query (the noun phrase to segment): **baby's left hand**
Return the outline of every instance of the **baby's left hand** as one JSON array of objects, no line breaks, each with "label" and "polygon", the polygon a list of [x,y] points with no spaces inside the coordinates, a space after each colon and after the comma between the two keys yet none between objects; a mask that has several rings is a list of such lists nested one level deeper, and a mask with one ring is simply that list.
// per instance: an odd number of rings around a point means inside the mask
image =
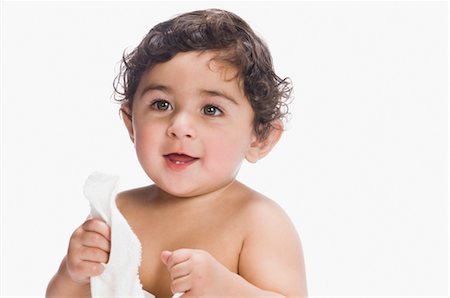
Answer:
[{"label": "baby's left hand", "polygon": [[171,277],[171,289],[173,293],[186,292],[182,297],[197,296],[227,296],[230,288],[230,283],[233,279],[233,273],[220,263],[212,256],[207,252],[203,250],[191,249],[180,249],[172,252],[164,250],[161,254],[161,259],[168,269]]}]

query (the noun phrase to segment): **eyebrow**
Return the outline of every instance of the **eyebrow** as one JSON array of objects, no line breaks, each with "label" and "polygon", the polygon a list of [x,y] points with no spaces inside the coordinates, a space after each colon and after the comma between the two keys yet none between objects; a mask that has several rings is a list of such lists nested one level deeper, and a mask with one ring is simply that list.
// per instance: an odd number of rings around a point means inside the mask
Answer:
[{"label": "eyebrow", "polygon": [[[237,101],[232,97],[228,95],[224,92],[216,90],[209,90],[203,89],[199,92],[202,94],[210,96],[214,96],[221,97],[225,99],[230,101],[236,105],[239,105]],[[138,97],[142,97],[147,92],[155,90],[164,92],[168,93],[172,93],[172,89],[169,87],[164,85],[154,84],[150,84],[146,86],[145,86],[143,90],[140,92],[140,96]]]},{"label": "eyebrow", "polygon": [[201,93],[207,95],[212,96],[216,96],[221,97],[230,101],[234,103],[235,105],[239,105],[237,101],[232,97],[223,92],[215,90],[201,90]]},{"label": "eyebrow", "polygon": [[156,90],[168,93],[171,93],[172,89],[170,87],[162,85],[154,84],[150,84],[146,86],[145,86],[143,90],[140,92],[140,96],[138,97],[141,97],[146,93],[150,91]]}]

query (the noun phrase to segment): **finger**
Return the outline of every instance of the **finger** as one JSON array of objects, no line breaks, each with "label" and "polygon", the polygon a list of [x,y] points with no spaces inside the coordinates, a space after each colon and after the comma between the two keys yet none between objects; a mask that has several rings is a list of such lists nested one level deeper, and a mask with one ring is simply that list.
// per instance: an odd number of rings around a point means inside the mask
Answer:
[{"label": "finger", "polygon": [[77,264],[75,269],[78,274],[88,277],[95,276],[102,274],[104,270],[104,266],[101,264],[97,262],[85,261],[83,261],[78,264]]},{"label": "finger", "polygon": [[190,259],[187,260],[181,263],[179,263],[173,266],[170,270],[170,276],[172,280],[173,280],[186,276],[190,274],[192,270],[192,266],[189,264],[191,264]]},{"label": "finger", "polygon": [[88,247],[81,247],[80,250],[80,259],[84,261],[88,261],[100,263],[107,263],[109,259],[109,254],[102,250],[103,249]]},{"label": "finger", "polygon": [[166,251],[162,251],[160,257],[162,261],[165,265],[167,265],[169,257],[172,255],[172,252],[165,250]]},{"label": "finger", "polygon": [[190,249],[180,249],[172,252],[172,254],[168,259],[167,266],[169,269],[169,270],[175,265],[186,261],[191,258],[192,255],[194,250]]},{"label": "finger", "polygon": [[90,232],[96,232],[104,236],[106,239],[111,240],[111,230],[109,226],[103,221],[98,219],[90,219],[86,221],[85,221],[82,226],[83,230]]},{"label": "finger", "polygon": [[192,286],[191,277],[192,276],[189,275],[182,277],[172,281],[171,285],[171,289],[172,293],[186,292],[186,291],[190,290]]},{"label": "finger", "polygon": [[81,235],[81,245],[95,248],[99,248],[109,253],[110,251],[110,247],[111,245],[109,240],[107,239],[102,235],[96,232],[86,232]]},{"label": "finger", "polygon": [[82,261],[72,265],[68,264],[67,270],[69,275],[72,280],[78,283],[88,283],[91,276],[96,276],[101,274],[104,270],[104,266],[101,264],[94,262]]}]

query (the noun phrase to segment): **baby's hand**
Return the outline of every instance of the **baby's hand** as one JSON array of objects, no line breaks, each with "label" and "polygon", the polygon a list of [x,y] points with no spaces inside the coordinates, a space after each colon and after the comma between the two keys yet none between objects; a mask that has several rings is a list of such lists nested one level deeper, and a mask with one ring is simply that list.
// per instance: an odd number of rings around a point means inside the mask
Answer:
[{"label": "baby's hand", "polygon": [[104,270],[102,263],[107,263],[109,259],[110,245],[110,228],[106,223],[98,219],[88,219],[79,227],[73,233],[70,240],[66,261],[66,268],[71,279],[76,282],[83,284],[89,283],[89,277],[100,275]]},{"label": "baby's hand", "polygon": [[173,293],[187,292],[181,297],[196,296],[227,296],[229,287],[229,282],[233,273],[220,263],[206,251],[193,249],[180,249],[173,252],[165,251],[161,252],[161,259],[168,269],[171,277],[171,289]]}]

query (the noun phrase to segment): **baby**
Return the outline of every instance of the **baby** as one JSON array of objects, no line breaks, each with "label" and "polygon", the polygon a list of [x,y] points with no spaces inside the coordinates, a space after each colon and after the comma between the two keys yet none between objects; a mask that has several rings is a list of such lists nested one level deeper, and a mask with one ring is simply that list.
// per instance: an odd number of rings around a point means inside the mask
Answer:
[{"label": "baby", "polygon": [[[117,195],[116,204],[142,244],[142,261],[138,272],[144,290],[158,297],[171,297],[172,293],[185,292],[182,297],[201,296],[307,297],[304,263],[301,242],[291,221],[276,203],[237,181],[236,176],[244,159],[254,163],[269,153],[281,136],[283,129],[283,118],[287,112],[286,105],[291,89],[289,82],[275,75],[268,48],[243,19],[230,12],[214,9],[184,13],[152,28],[136,49],[123,57],[121,72],[115,82],[115,90],[120,96],[122,116],[142,168],[155,184],[122,192]],[[108,263],[110,247],[110,230],[107,224],[97,219],[88,219],[72,234],[67,254],[47,288],[46,297],[62,296],[90,297],[90,277],[100,275],[103,270],[102,263]]]}]

